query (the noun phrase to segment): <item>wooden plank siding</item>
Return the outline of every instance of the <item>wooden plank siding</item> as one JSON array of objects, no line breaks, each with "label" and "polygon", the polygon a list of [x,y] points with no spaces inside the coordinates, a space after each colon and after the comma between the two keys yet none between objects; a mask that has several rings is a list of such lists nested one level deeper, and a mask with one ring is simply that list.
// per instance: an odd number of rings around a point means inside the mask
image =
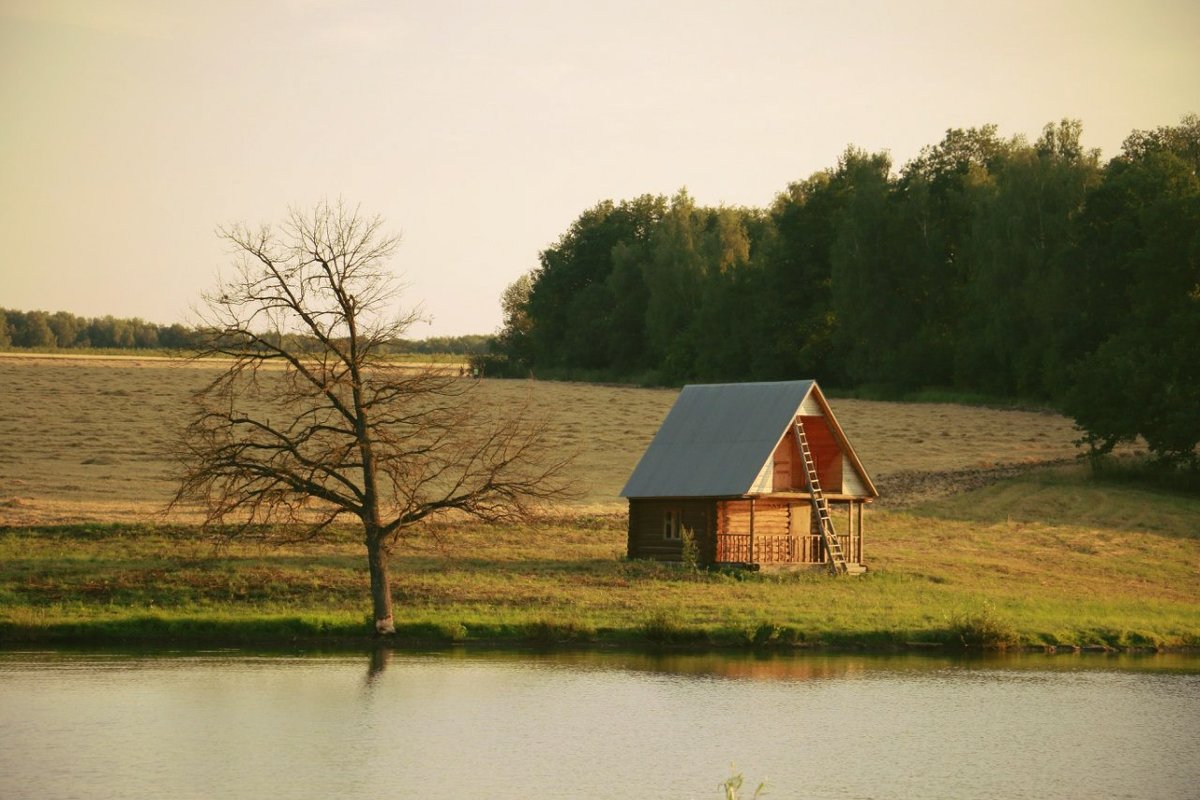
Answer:
[{"label": "wooden plank siding", "polygon": [[[829,494],[841,493],[843,489],[842,453],[835,436],[825,416],[802,416],[801,420],[804,430],[823,491]],[[800,486],[804,485],[803,474]]]},{"label": "wooden plank siding", "polygon": [[[803,416],[798,418],[802,421],[822,488],[826,493],[837,494],[843,492],[843,456],[833,432],[824,416]],[[807,480],[796,437],[789,431],[781,439],[772,456],[772,492],[796,492],[807,491]]]}]

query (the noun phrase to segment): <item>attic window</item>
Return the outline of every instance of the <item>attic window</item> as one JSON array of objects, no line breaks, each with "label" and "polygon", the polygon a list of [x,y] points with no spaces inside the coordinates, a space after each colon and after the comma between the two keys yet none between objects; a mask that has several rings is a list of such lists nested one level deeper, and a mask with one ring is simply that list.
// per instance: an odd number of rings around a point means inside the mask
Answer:
[{"label": "attic window", "polygon": [[665,510],[663,516],[663,538],[667,540],[680,540],[680,513],[677,509]]}]

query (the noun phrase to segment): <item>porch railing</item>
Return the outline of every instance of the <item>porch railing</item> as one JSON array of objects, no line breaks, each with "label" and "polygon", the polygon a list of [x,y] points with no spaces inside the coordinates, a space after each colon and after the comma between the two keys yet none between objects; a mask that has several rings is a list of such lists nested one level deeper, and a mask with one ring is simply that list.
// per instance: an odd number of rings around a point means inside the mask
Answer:
[{"label": "porch railing", "polygon": [[[795,536],[775,534],[756,534],[752,537],[747,533],[717,533],[716,538],[716,563],[810,563],[817,564],[824,563],[826,559],[825,547],[819,534]],[[852,546],[851,537],[845,534],[839,534],[838,538],[847,557],[853,560],[857,557],[858,549]]]}]

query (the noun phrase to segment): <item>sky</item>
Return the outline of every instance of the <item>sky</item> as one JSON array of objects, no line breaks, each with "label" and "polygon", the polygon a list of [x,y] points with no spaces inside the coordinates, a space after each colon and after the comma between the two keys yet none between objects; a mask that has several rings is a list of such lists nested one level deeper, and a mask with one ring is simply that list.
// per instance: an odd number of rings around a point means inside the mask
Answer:
[{"label": "sky", "polygon": [[431,319],[409,331],[412,338],[494,332],[501,323],[499,297],[584,210],[603,200],[688,191],[700,204],[765,207],[790,183],[832,166],[848,145],[889,152],[897,169],[948,130],[996,123],[1001,135],[1035,138],[1046,124],[1070,117],[1083,123],[1083,143],[1112,158],[1129,132],[1174,124],[1200,109],[1200,3],[1190,0],[955,2],[782,2],[763,0],[509,0],[505,2],[371,2],[311,0],[0,0],[0,308],[136,317],[164,324],[195,321],[194,308],[233,258],[217,227],[280,222],[288,210],[339,198],[383,219],[403,240],[392,265],[406,288],[399,302]]}]

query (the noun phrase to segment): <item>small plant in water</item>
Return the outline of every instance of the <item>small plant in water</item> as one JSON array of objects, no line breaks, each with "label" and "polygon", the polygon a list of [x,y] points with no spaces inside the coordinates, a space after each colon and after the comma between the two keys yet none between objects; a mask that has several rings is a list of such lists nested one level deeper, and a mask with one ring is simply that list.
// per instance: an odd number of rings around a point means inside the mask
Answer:
[{"label": "small plant in water", "polygon": [[769,645],[777,643],[784,632],[781,627],[770,622],[765,621],[757,624],[750,624],[744,629],[743,634],[746,644],[760,646]]},{"label": "small plant in water", "polygon": [[454,623],[446,623],[441,628],[442,636],[452,642],[461,642],[466,640],[468,636],[468,631],[465,625],[460,622]]},{"label": "small plant in water", "polygon": [[[744,775],[740,772],[736,772],[725,780],[718,784],[718,788],[722,790],[724,794],[725,800],[739,800],[739,794],[744,782]],[[767,781],[765,780],[759,783],[751,798],[758,798],[767,794]],[[731,770],[736,770],[736,765],[731,765]]]}]

